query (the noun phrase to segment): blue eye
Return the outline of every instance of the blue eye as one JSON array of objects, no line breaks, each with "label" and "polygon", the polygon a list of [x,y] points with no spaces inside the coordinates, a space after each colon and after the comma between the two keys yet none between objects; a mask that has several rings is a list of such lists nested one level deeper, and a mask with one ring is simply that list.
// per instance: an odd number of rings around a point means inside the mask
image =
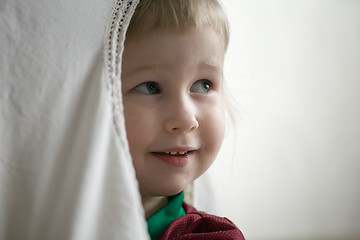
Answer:
[{"label": "blue eye", "polygon": [[196,81],[191,87],[191,92],[200,93],[207,93],[211,91],[212,84],[209,80],[203,79]]},{"label": "blue eye", "polygon": [[142,93],[151,95],[152,94],[158,94],[160,93],[160,89],[159,85],[155,82],[145,82],[141,84],[140,84],[135,87],[135,90]]}]

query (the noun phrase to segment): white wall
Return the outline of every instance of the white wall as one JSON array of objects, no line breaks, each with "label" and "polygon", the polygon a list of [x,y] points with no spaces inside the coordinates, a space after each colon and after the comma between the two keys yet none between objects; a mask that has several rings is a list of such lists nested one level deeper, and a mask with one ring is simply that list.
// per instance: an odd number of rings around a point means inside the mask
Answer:
[{"label": "white wall", "polygon": [[249,240],[266,239],[360,239],[360,1],[354,0],[246,0],[222,0],[229,15],[231,26],[231,41],[227,57],[225,75],[239,104],[240,109],[235,156],[232,161],[232,136],[229,134],[218,160],[210,170],[218,202],[218,210],[207,209],[216,213],[227,216],[239,226]]}]

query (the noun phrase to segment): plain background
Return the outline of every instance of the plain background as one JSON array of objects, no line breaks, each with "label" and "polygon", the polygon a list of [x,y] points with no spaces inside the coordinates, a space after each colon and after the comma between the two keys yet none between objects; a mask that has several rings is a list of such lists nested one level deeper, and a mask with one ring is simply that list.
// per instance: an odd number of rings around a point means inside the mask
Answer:
[{"label": "plain background", "polygon": [[239,108],[236,134],[230,129],[219,157],[210,170],[220,214],[227,216],[235,222],[249,240],[272,239],[360,239],[360,1],[356,0],[246,0],[222,0],[229,16],[231,28],[231,40],[226,59],[225,76]]}]

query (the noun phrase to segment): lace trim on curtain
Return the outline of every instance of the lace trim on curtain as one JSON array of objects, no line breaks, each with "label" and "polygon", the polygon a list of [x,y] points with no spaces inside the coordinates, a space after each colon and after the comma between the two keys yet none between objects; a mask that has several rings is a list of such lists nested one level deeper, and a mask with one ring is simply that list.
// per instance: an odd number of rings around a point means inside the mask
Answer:
[{"label": "lace trim on curtain", "polygon": [[[105,43],[104,51],[107,74],[107,86],[111,94],[113,115],[113,123],[121,144],[129,154],[123,112],[121,85],[121,73],[122,57],[126,32],[131,18],[139,1],[140,0],[116,0],[106,31],[104,43]],[[129,155],[129,159],[131,159]]]}]

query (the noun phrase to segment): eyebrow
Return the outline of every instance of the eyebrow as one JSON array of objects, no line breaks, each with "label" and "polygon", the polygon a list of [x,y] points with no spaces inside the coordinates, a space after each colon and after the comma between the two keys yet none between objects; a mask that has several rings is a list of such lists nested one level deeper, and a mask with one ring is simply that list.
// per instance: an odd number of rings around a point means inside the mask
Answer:
[{"label": "eyebrow", "polygon": [[[159,69],[164,68],[166,69],[166,64],[162,65],[163,64],[148,64],[143,66],[142,66],[133,70],[125,75],[123,76],[125,77],[133,75],[143,71],[159,68]],[[204,70],[205,69],[209,69],[212,71],[213,71],[222,76],[223,74],[223,69],[217,65],[213,64],[203,61],[201,61],[198,65],[198,69]]]},{"label": "eyebrow", "polygon": [[202,69],[210,69],[215,72],[216,72],[221,75],[223,75],[223,69],[217,65],[209,63],[203,61],[199,64],[199,68]]},{"label": "eyebrow", "polygon": [[122,77],[125,77],[133,75],[139,72],[140,72],[156,68],[160,65],[157,64],[147,64],[149,65],[145,65],[135,69],[131,71]]}]

